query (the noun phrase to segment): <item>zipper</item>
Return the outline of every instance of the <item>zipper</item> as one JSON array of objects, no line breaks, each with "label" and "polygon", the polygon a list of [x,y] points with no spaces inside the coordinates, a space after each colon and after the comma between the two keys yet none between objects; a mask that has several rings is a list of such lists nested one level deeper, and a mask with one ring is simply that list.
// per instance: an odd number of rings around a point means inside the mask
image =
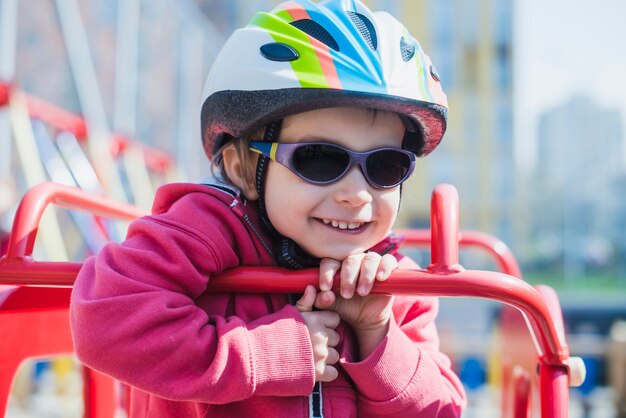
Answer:
[{"label": "zipper", "polygon": [[248,226],[252,231],[268,254],[273,258],[274,256],[273,252],[271,248],[264,239],[259,231],[258,231],[253,223],[247,215],[241,208],[239,205],[239,200],[235,198],[230,205],[230,207],[236,215],[243,219]]},{"label": "zipper", "polygon": [[315,384],[314,388],[312,392],[309,396],[309,414],[310,418],[324,418],[323,411],[322,388],[322,382],[317,381]]},{"label": "zipper", "polygon": [[[267,243],[245,212],[244,212],[239,204],[239,201],[236,197],[230,205],[231,210],[244,221],[257,238],[268,254],[273,258],[274,256],[272,249]],[[322,383],[317,381],[312,392],[309,396],[309,414],[311,418],[323,418],[323,408],[322,391],[321,389]],[[296,295],[291,294],[288,295],[289,301],[294,306],[296,301],[292,301]]]}]

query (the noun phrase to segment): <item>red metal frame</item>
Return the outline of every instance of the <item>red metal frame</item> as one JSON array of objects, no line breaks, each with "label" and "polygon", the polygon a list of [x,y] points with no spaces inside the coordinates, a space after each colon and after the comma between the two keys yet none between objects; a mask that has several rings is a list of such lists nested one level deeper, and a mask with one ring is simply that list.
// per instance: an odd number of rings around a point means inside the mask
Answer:
[{"label": "red metal frame", "polygon": [[[567,360],[569,352],[564,336],[559,304],[555,293],[546,287],[537,289],[520,279],[519,269],[510,252],[497,241],[486,236],[469,233],[458,234],[458,196],[453,186],[441,185],[433,192],[431,220],[432,236],[431,241],[432,264],[424,270],[402,270],[394,272],[388,281],[374,285],[373,293],[477,297],[499,301],[517,308],[525,317],[534,342],[539,365],[541,400],[541,417],[546,418],[567,418],[569,389]],[[17,213],[7,255],[0,260],[0,284],[51,286],[70,286],[81,264],[60,262],[39,262],[32,260],[32,245],[43,208],[49,203],[117,216],[133,218],[142,213],[125,205],[118,205],[75,189],[48,183],[28,191]],[[211,280],[209,287],[216,291],[232,292],[237,291],[287,293],[300,291],[308,284],[317,285],[317,269],[293,271],[267,267],[243,267],[230,270]],[[484,247],[495,255],[508,274],[488,271],[466,270],[458,264],[458,242]],[[409,242],[418,243],[425,242],[426,238],[420,233],[410,238]],[[521,391],[516,406],[528,401],[528,396]]]},{"label": "red metal frame", "polygon": [[[40,120],[51,126],[60,132],[68,132],[74,135],[80,141],[86,141],[88,137],[88,129],[86,121],[81,116],[74,114],[31,95],[25,94],[27,104],[31,118]],[[118,133],[112,133],[111,138],[111,151],[113,156],[123,154],[125,149],[132,145],[138,145],[142,149],[147,167],[154,172],[163,173],[170,169],[174,165],[168,153],[148,146],[132,139],[125,135]],[[8,104],[11,90],[15,87],[8,83],[0,81],[0,107]]]}]

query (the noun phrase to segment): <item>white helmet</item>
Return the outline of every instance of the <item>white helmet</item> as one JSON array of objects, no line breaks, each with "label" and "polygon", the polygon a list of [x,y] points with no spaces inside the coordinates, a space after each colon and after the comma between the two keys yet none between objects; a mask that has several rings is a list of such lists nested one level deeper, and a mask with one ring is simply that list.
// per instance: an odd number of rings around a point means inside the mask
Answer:
[{"label": "white helmet", "polygon": [[226,136],[240,138],[286,116],[320,108],[346,106],[386,110],[398,113],[409,125],[403,146],[421,156],[427,155],[439,144],[446,128],[447,102],[435,68],[419,44],[397,20],[386,12],[372,12],[359,0],[328,0],[317,3],[307,0],[292,0],[281,4],[269,13],[259,13],[244,27],[234,32],[222,49],[211,70],[204,89],[201,117],[203,144],[209,158],[221,147]]}]

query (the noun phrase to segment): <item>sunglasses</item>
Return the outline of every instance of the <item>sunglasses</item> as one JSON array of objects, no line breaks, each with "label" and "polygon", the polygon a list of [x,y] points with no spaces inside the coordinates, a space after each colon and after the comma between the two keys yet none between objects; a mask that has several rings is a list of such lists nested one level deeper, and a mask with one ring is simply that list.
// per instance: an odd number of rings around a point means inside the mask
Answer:
[{"label": "sunglasses", "polygon": [[343,177],[354,164],[358,164],[366,180],[374,187],[382,189],[392,188],[404,182],[412,173],[414,169],[416,158],[415,154],[409,151],[397,148],[385,147],[363,152],[356,152],[337,145],[319,142],[290,143],[258,142],[252,141],[250,145],[250,150],[266,156],[284,166],[303,179],[311,183],[323,185],[337,181]]}]

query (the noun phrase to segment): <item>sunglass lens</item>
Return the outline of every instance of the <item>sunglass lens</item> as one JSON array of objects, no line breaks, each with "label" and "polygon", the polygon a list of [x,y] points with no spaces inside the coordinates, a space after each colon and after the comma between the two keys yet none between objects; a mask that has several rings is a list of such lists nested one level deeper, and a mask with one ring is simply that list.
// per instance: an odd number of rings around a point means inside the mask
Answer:
[{"label": "sunglass lens", "polygon": [[388,187],[396,185],[403,181],[407,175],[411,165],[411,159],[408,154],[393,150],[382,150],[372,154],[367,158],[366,165],[366,170],[371,181],[376,184],[383,187]]},{"label": "sunglass lens", "polygon": [[293,153],[293,166],[302,176],[312,181],[319,182],[328,182],[333,180],[340,176],[345,170],[349,163],[350,159],[349,155],[339,148],[330,145],[318,144],[306,145],[299,148]]}]

